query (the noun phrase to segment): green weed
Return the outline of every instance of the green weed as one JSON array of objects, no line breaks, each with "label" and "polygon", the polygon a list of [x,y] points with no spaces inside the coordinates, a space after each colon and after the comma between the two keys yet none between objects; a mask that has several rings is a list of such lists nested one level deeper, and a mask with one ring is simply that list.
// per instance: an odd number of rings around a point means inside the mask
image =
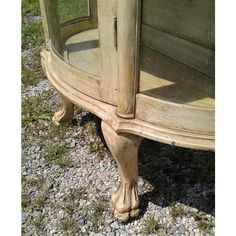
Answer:
[{"label": "green weed", "polygon": [[147,234],[151,234],[158,233],[156,232],[160,229],[160,225],[159,222],[155,220],[153,216],[149,216],[145,221],[144,223],[145,231]]},{"label": "green weed", "polygon": [[[72,219],[65,219],[61,221],[60,226],[62,230],[69,233],[76,233],[78,231],[78,227],[76,221]],[[68,234],[70,235],[72,234]]]},{"label": "green weed", "polygon": [[66,167],[70,165],[71,163],[71,159],[68,155],[68,149],[69,151],[67,144],[50,144],[47,149],[43,154],[42,152],[42,157],[43,157],[50,162],[52,162],[52,163],[60,166],[61,167]]}]

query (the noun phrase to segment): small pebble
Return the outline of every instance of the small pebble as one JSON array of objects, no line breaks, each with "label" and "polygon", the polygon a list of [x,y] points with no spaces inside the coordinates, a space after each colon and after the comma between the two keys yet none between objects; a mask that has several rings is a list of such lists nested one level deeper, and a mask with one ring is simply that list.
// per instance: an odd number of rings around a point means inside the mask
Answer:
[{"label": "small pebble", "polygon": [[85,220],[84,219],[80,219],[78,222],[78,223],[80,226],[84,226],[85,224]]},{"label": "small pebble", "polygon": [[114,229],[118,229],[119,227],[118,223],[116,221],[112,223],[111,222],[110,227]]}]

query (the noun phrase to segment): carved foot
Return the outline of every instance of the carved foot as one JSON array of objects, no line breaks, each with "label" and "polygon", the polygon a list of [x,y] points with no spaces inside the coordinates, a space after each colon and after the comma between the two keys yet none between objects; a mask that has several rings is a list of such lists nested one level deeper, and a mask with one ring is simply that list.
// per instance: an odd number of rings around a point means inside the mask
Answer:
[{"label": "carved foot", "polygon": [[113,194],[112,199],[112,210],[116,219],[120,220],[118,221],[127,222],[130,217],[133,218],[137,217],[139,214],[139,202],[137,190],[137,184],[135,181],[129,182],[124,183],[122,180],[116,192]]},{"label": "carved foot", "polygon": [[61,110],[55,113],[52,119],[54,125],[58,126],[62,123],[69,122],[72,120],[74,112],[74,103],[73,105],[70,101],[63,97],[62,99],[63,103],[63,106]]},{"label": "carved foot", "polygon": [[101,124],[104,137],[109,148],[118,165],[119,170],[120,174],[121,182],[117,190],[112,197],[112,211],[114,212],[114,216],[120,221],[125,222],[131,217],[132,218],[139,216],[139,202],[137,190],[138,166],[137,160],[138,152],[138,148],[141,142],[142,138],[138,136],[131,134],[121,134],[119,135],[112,130],[106,123],[102,122]]}]

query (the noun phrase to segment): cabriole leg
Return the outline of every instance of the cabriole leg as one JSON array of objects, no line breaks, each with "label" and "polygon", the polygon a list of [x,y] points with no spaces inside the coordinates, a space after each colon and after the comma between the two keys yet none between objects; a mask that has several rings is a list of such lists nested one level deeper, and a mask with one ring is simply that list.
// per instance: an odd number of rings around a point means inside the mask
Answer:
[{"label": "cabriole leg", "polygon": [[74,104],[72,104],[69,100],[62,96],[61,96],[62,98],[63,106],[61,110],[57,112],[56,111],[52,119],[54,125],[58,126],[62,123],[69,122],[72,120],[74,112]]},{"label": "cabriole leg", "polygon": [[139,202],[137,190],[138,166],[138,149],[142,139],[141,137],[131,134],[118,134],[113,131],[104,121],[101,125],[105,140],[110,150],[118,165],[120,176],[121,181],[117,191],[113,194],[112,199],[112,209],[116,218],[120,221],[125,222],[131,217],[137,217],[139,214]]}]

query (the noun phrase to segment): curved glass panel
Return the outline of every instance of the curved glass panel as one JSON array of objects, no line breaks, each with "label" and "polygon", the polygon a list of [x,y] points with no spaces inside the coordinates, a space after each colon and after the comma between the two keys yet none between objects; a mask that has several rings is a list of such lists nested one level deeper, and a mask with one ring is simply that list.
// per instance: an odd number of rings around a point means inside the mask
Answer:
[{"label": "curved glass panel", "polygon": [[69,64],[87,73],[98,76],[100,75],[100,56],[98,27],[97,16],[97,0],[45,0],[46,11],[50,38],[52,47],[59,57]]},{"label": "curved glass panel", "polygon": [[205,107],[214,105],[214,78],[215,64],[214,60],[215,54],[215,5],[214,0],[206,0],[190,1],[186,0],[178,1],[148,0],[150,1],[143,1],[142,10],[141,32],[140,63],[141,69],[139,91],[149,96],[183,104],[188,104]]},{"label": "curved glass panel", "polygon": [[58,8],[59,18],[59,22],[62,23],[78,18],[85,17],[90,15],[89,6],[89,1],[87,0],[58,0]]}]

